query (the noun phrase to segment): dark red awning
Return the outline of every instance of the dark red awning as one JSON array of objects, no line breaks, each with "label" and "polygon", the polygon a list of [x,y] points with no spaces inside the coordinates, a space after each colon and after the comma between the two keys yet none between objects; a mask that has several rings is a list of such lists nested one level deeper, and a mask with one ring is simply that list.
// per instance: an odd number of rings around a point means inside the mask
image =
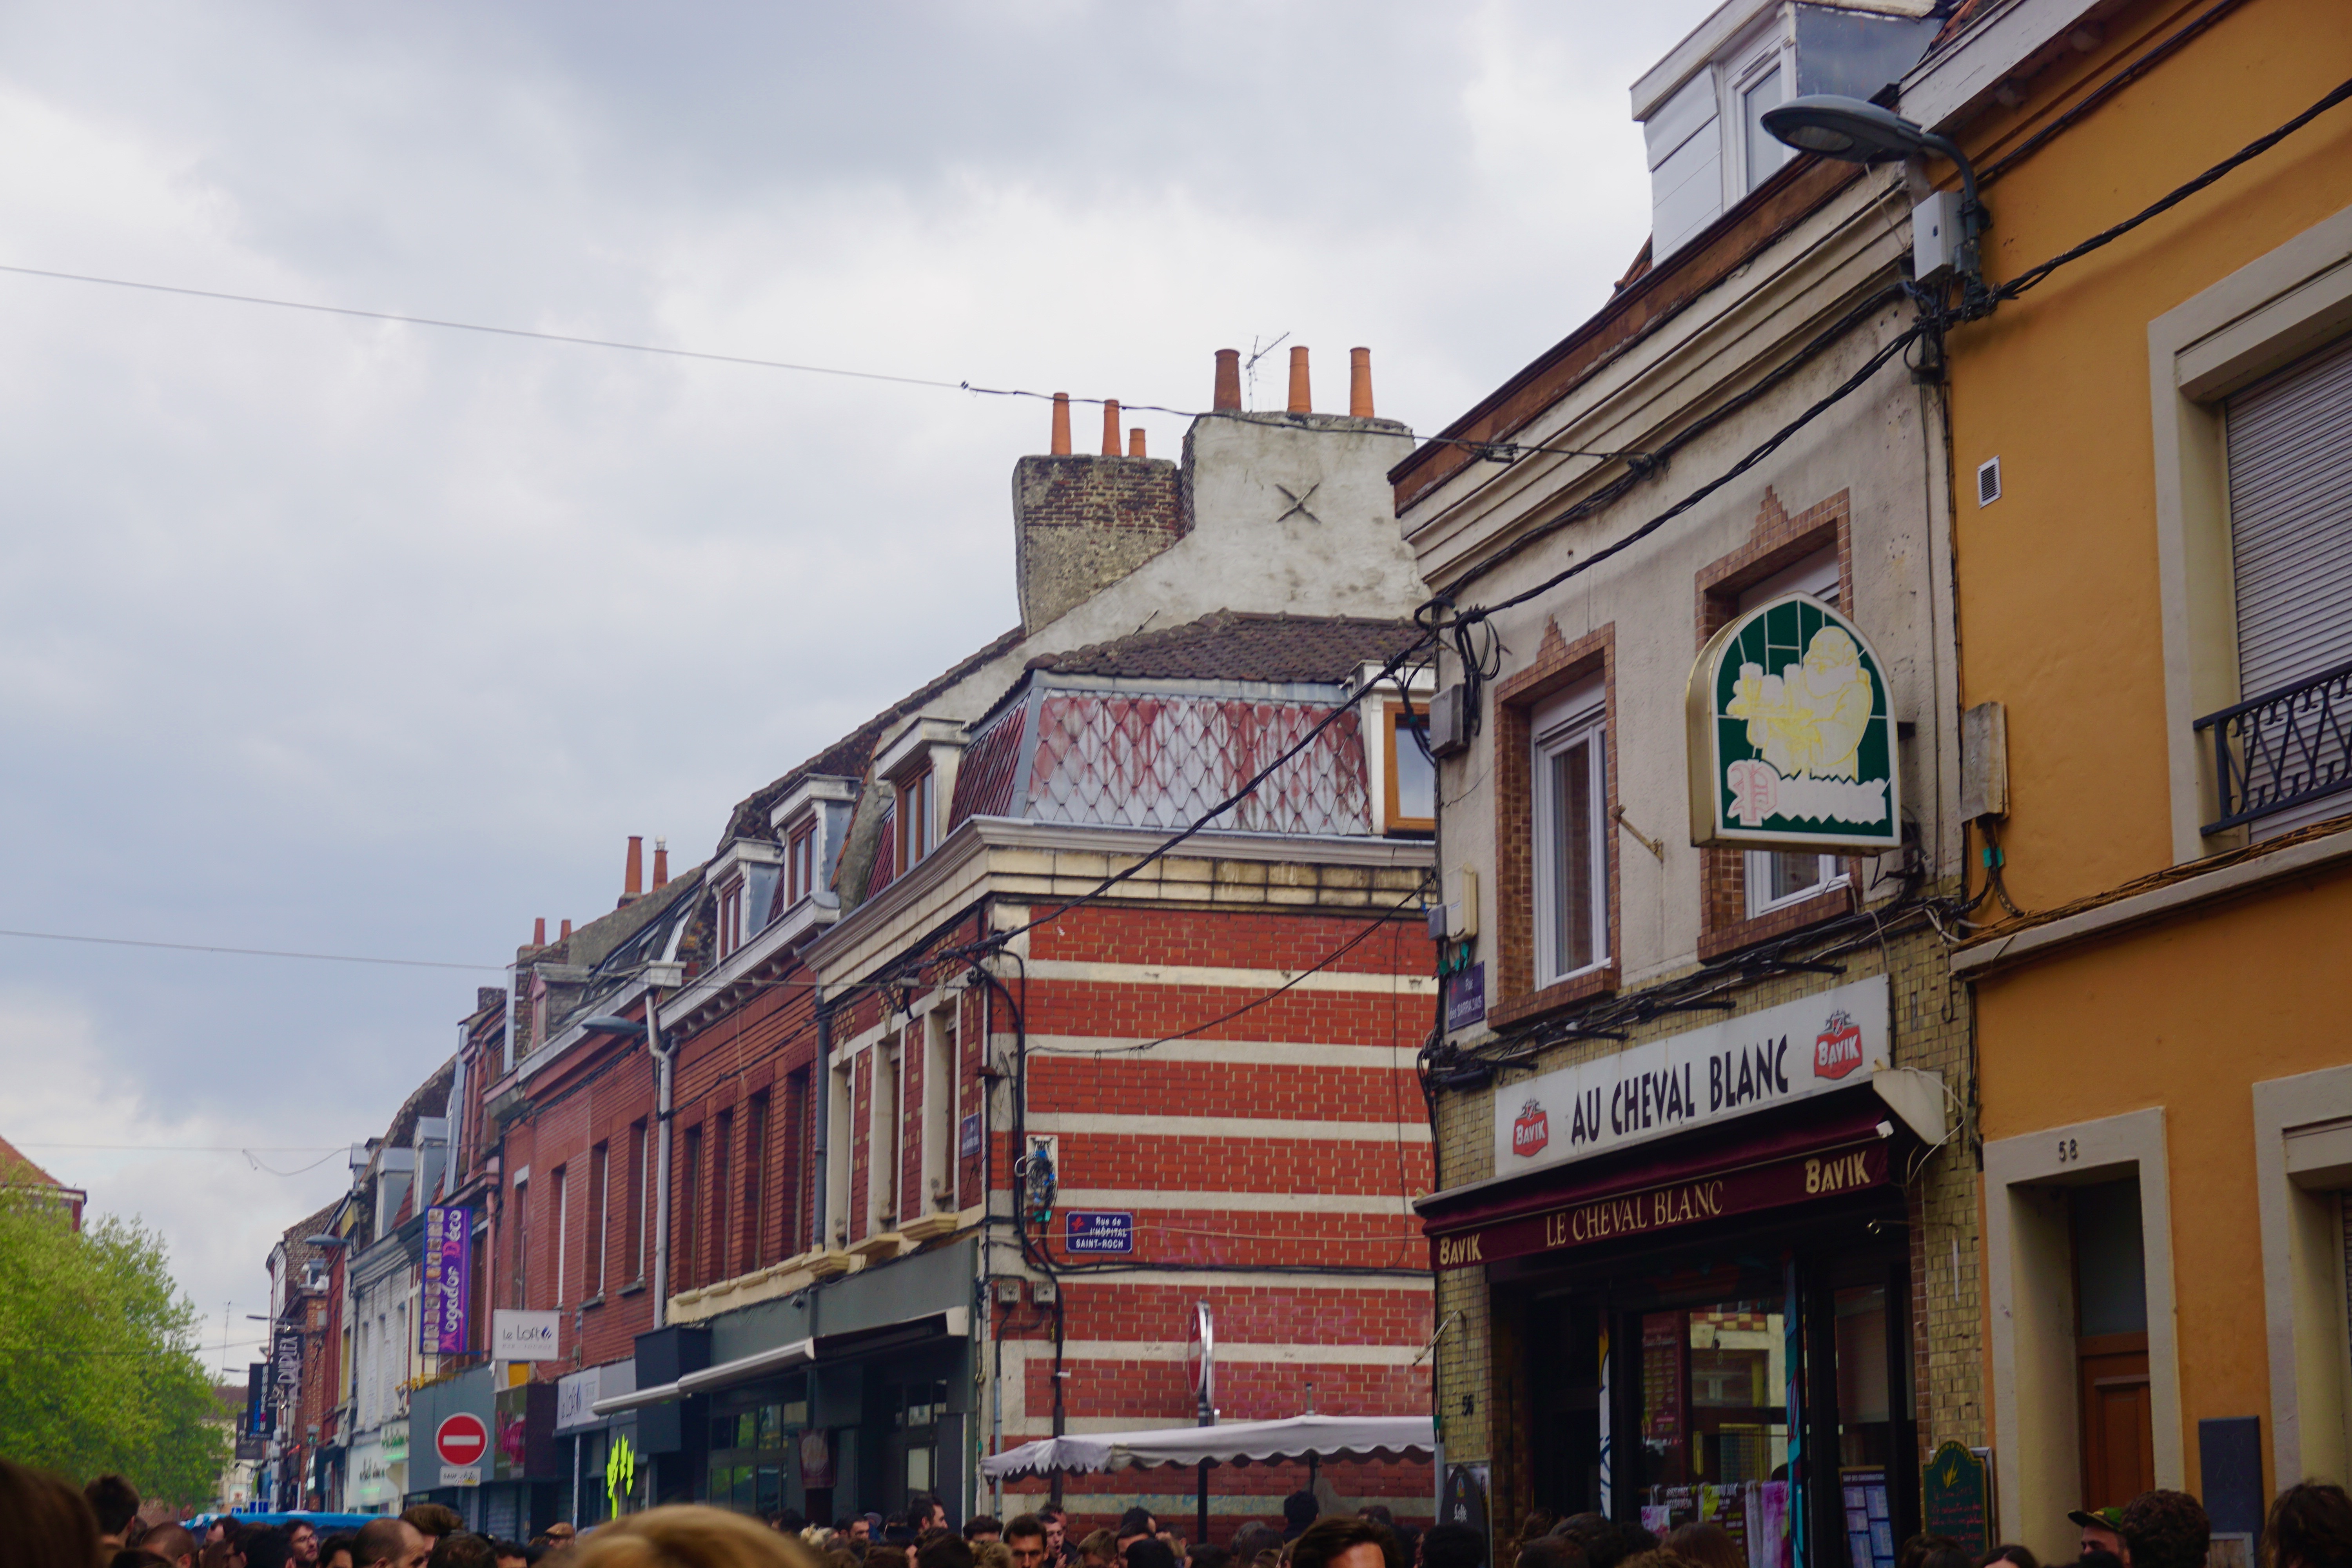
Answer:
[{"label": "dark red awning", "polygon": [[1866,1089],[1835,1094],[1784,1111],[1757,1113],[1753,1124],[1708,1128],[1621,1155],[1548,1168],[1458,1194],[1437,1194],[1420,1205],[1435,1268],[1445,1270],[1667,1232],[1695,1224],[1885,1185],[1892,1179],[1895,1138],[1902,1124],[1885,1101]]}]

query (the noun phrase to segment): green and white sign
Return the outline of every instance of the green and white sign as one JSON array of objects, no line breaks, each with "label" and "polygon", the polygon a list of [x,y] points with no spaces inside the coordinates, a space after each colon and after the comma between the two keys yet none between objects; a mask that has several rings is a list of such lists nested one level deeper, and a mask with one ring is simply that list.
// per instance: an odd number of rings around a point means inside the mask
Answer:
[{"label": "green and white sign", "polygon": [[1699,846],[1882,853],[1901,845],[1902,821],[1895,730],[1884,668],[1864,635],[1834,609],[1811,596],[1796,594],[1740,615],[1708,641],[1694,667],[1686,694],[1693,843]]}]

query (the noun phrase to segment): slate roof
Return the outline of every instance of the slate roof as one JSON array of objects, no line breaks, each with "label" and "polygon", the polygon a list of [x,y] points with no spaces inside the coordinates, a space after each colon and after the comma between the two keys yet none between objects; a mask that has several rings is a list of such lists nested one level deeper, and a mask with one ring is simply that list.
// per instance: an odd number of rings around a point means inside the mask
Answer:
[{"label": "slate roof", "polygon": [[1219,611],[1186,625],[1040,656],[1028,661],[1029,670],[1109,678],[1211,679],[1289,683],[1337,683],[1349,679],[1366,662],[1382,662],[1413,645],[1420,634],[1412,620]]}]

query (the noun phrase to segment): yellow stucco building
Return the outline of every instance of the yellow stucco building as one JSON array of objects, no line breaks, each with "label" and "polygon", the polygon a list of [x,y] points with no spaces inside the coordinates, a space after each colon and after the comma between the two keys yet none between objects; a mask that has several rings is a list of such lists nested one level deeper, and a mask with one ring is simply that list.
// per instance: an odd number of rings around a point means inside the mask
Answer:
[{"label": "yellow stucco building", "polygon": [[[2067,1509],[2118,1503],[2150,1484],[2199,1493],[2221,1534],[2249,1531],[2280,1486],[2352,1471],[2346,1237],[2352,1222],[2352,103],[2336,103],[2127,234],[2066,264],[1947,336],[1957,596],[1971,889],[1985,892],[1953,968],[1974,990],[1983,1177],[1987,1369],[2001,1533],[2063,1559],[2074,1555]],[[2315,109],[2352,75],[2352,6],[2342,0],[2190,0],[2094,5],[1970,4],[1902,86],[1902,113],[1956,140],[1975,167],[1990,214],[1983,273],[2000,291]]]}]

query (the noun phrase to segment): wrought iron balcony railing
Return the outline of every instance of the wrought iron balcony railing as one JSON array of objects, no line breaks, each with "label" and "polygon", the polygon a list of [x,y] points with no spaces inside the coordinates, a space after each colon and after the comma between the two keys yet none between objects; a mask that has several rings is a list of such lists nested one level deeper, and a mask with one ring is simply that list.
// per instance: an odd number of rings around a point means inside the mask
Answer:
[{"label": "wrought iron balcony railing", "polygon": [[2352,661],[2285,687],[2195,721],[2196,730],[2210,732],[2220,816],[2203,827],[2209,835],[2352,787]]}]

